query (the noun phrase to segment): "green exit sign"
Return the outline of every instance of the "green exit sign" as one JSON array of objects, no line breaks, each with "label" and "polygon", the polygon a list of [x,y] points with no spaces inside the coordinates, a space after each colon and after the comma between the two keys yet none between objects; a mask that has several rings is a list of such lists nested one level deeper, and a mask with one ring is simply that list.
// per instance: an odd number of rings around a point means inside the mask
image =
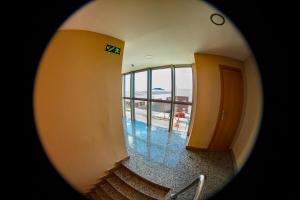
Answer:
[{"label": "green exit sign", "polygon": [[107,43],[105,50],[105,51],[110,52],[116,54],[120,54],[121,52],[121,48],[108,44]]}]

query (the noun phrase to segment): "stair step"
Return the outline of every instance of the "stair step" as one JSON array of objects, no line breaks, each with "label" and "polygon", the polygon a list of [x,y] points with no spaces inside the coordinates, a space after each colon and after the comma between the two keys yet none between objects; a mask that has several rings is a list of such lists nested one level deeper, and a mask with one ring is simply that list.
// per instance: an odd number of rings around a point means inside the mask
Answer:
[{"label": "stair step", "polygon": [[89,200],[94,200],[91,194],[91,192],[90,192],[84,196]]},{"label": "stair step", "polygon": [[167,187],[154,182],[146,178],[142,175],[138,173],[137,173],[129,167],[123,164],[122,163],[122,167],[123,167],[128,170],[128,171],[132,173],[146,182],[158,188],[167,192],[171,191],[169,190],[171,189]]},{"label": "stair step", "polygon": [[100,198],[99,197],[95,192],[91,192],[90,194],[89,192],[89,199],[94,200],[103,200]]},{"label": "stair step", "polygon": [[140,192],[137,190],[136,190],[127,184],[125,182],[115,175],[111,175],[113,176],[107,178],[107,182],[110,184],[123,195],[129,199],[132,200],[156,200],[156,199]]},{"label": "stair step", "polygon": [[129,168],[123,167],[121,167],[115,171],[114,172],[115,175],[119,177],[122,181],[126,182],[128,185],[132,187],[136,190],[153,198],[161,200],[162,199],[164,199],[165,195],[168,193],[169,189],[165,187],[159,185],[148,180],[146,180],[128,169]]},{"label": "stair step", "polygon": [[113,187],[106,181],[105,181],[98,186],[99,187],[112,199],[115,200],[130,200],[124,196],[118,191]]},{"label": "stair step", "polygon": [[114,200],[100,187],[98,187],[95,191],[98,197],[100,197],[101,200]]}]

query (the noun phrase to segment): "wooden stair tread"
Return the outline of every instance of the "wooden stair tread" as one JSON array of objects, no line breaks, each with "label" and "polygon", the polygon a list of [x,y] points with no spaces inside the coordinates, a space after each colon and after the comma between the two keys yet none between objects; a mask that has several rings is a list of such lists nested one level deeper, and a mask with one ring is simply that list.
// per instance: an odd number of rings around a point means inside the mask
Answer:
[{"label": "wooden stair tread", "polygon": [[114,174],[127,184],[132,187],[136,190],[153,198],[161,200],[162,198],[163,200],[169,190],[167,190],[159,185],[150,181],[144,179],[137,175],[133,172],[129,170],[125,167],[122,167],[115,171],[114,170]]},{"label": "wooden stair tread", "polygon": [[114,175],[113,175],[108,178],[107,177],[107,182],[124,196],[131,200],[157,200],[157,199],[147,195],[137,190],[136,190],[121,179],[118,176]]}]

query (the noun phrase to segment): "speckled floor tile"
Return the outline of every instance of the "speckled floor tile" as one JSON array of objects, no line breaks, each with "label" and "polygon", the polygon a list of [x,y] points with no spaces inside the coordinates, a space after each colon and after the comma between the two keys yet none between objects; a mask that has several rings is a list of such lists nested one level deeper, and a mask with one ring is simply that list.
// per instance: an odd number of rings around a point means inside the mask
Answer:
[{"label": "speckled floor tile", "polygon": [[110,198],[102,188],[97,188],[97,190],[95,190],[95,192],[99,198],[97,199],[106,200],[112,200],[112,198]]},{"label": "speckled floor tile", "polygon": [[131,172],[126,168],[124,167],[122,167],[120,168],[114,172],[116,175],[117,176],[129,185],[139,191],[143,193],[156,199],[164,199],[165,195],[167,194],[169,190],[162,189],[155,185],[145,181],[145,180],[137,176]]},{"label": "speckled floor tile", "polygon": [[151,197],[141,193],[131,187],[121,180],[121,179],[114,175],[108,178],[107,179],[108,182],[118,191],[124,196],[131,200],[157,200]]},{"label": "speckled floor tile", "polygon": [[106,193],[111,199],[116,200],[129,200],[129,199],[125,197],[121,194],[108,183],[107,182],[105,183],[100,185],[100,186]]},{"label": "speckled floor tile", "polygon": [[[124,165],[136,173],[155,183],[171,188],[171,190],[168,194],[167,197],[172,193],[178,191],[193,181],[200,174],[204,174],[206,178],[203,190],[203,196],[207,198],[208,197],[223,187],[223,185],[229,181],[233,175],[233,163],[232,158],[229,152],[221,152],[191,151],[185,149],[186,141],[186,135],[178,133],[170,133],[164,128],[153,127],[149,128],[143,123],[138,121],[134,123],[124,121],[126,143],[130,159],[129,159],[123,163]],[[189,200],[192,199],[196,189],[196,185],[177,198]]]}]

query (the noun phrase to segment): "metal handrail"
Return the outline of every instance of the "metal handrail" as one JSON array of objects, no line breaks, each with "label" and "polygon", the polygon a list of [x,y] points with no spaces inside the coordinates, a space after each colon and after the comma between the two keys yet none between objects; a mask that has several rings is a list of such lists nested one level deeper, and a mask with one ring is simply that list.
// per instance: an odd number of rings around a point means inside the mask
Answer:
[{"label": "metal handrail", "polygon": [[195,179],[195,180],[185,187],[179,191],[175,193],[171,194],[170,199],[173,200],[177,198],[177,196],[184,192],[190,188],[197,183],[199,183],[198,187],[197,188],[196,193],[193,200],[198,200],[200,199],[200,195],[203,188],[205,176],[201,174],[200,176]]},{"label": "metal handrail", "polygon": [[204,182],[205,176],[204,175],[200,175],[199,177],[200,181],[199,179],[200,182],[197,188],[196,193],[193,200],[199,200],[203,198],[200,198],[201,193],[203,189]]}]

